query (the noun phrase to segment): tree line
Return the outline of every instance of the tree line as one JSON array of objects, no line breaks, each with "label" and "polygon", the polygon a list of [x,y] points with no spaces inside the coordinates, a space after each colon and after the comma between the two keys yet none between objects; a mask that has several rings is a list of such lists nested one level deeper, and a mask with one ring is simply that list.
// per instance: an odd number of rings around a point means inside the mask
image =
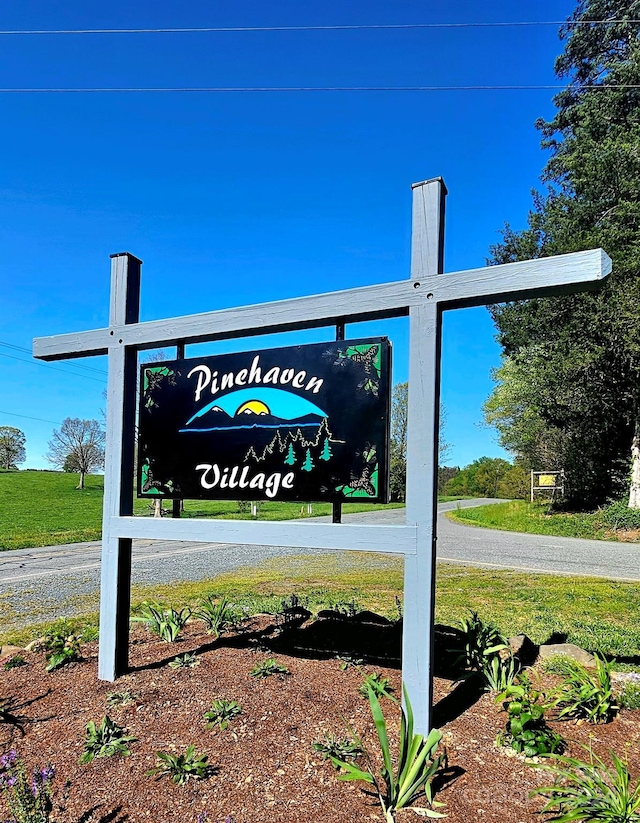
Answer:
[{"label": "tree line", "polygon": [[497,264],[602,247],[613,260],[613,271],[600,290],[567,296],[505,303],[491,308],[503,353],[501,366],[494,372],[495,388],[485,405],[485,420],[497,429],[501,445],[524,467],[539,470],[566,469],[566,501],[573,508],[589,508],[626,495],[630,506],[640,506],[640,3],[626,0],[581,0],[560,33],[564,47],[555,64],[555,74],[567,84],[555,98],[556,116],[536,122],[549,157],[541,173],[542,190],[534,193],[526,228],[516,231],[506,224],[500,242],[491,248],[490,263]]}]

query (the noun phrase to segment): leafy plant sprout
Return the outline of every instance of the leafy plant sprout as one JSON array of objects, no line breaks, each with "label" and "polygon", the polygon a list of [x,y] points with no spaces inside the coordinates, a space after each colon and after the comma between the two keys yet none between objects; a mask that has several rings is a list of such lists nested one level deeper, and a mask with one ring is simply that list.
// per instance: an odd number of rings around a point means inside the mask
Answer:
[{"label": "leafy plant sprout", "polygon": [[175,669],[181,669],[194,668],[199,666],[201,661],[196,655],[195,653],[186,653],[182,656],[176,656],[173,660],[169,662],[168,667]]},{"label": "leafy plant sprout", "polygon": [[236,701],[221,699],[217,699],[212,702],[212,709],[204,713],[204,717],[207,722],[206,725],[209,729],[217,727],[222,730],[226,728],[231,720],[242,713],[242,709]]},{"label": "leafy plant sprout", "polygon": [[261,663],[255,665],[250,672],[250,676],[260,679],[277,674],[286,675],[290,673],[287,667],[279,663],[273,658],[269,658]]},{"label": "leafy plant sprout", "polygon": [[159,605],[146,602],[140,607],[140,615],[131,619],[135,621],[144,623],[151,632],[158,635],[164,642],[175,642],[180,633],[191,615],[191,611],[187,606],[179,611],[171,607],[166,609]]},{"label": "leafy plant sprout", "polygon": [[8,670],[19,667],[27,665],[27,662],[23,655],[17,653],[4,662],[3,666],[4,670]]},{"label": "leafy plant sprout", "polygon": [[551,765],[547,762],[533,765],[555,774],[555,785],[535,789],[530,795],[541,795],[548,799],[541,813],[558,812],[554,816],[547,818],[549,822],[578,821],[603,821],[607,823],[636,823],[640,818],[640,783],[636,782],[635,789],[631,790],[628,764],[610,751],[613,768],[609,767],[587,747],[582,747],[589,753],[589,763],[565,756],[551,756],[557,765]]},{"label": "leafy plant sprout", "polygon": [[51,672],[69,663],[79,660],[80,643],[78,637],[72,634],[67,636],[64,632],[57,631],[53,631],[46,635],[45,640],[46,657],[47,661],[46,671]]},{"label": "leafy plant sprout", "polygon": [[189,745],[184,754],[176,755],[164,752],[157,752],[156,756],[158,761],[157,765],[146,774],[150,776],[155,776],[159,778],[165,775],[170,777],[175,784],[182,786],[190,779],[205,779],[212,771],[208,764],[208,755],[196,754],[194,745]]},{"label": "leafy plant sprout", "polygon": [[562,738],[548,727],[544,718],[544,708],[545,694],[534,689],[528,676],[523,672],[519,675],[517,684],[508,685],[504,691],[496,697],[496,701],[503,701],[503,708],[507,715],[507,721],[505,731],[499,734],[496,741],[498,745],[508,746],[528,757],[562,752],[564,745]]},{"label": "leafy plant sprout", "polygon": [[392,694],[393,689],[390,685],[390,680],[378,673],[374,673],[366,675],[363,682],[359,688],[359,694],[367,699],[370,689],[379,697],[388,697],[395,700]]},{"label": "leafy plant sprout", "polygon": [[116,691],[107,693],[106,698],[107,705],[111,707],[123,706],[135,701],[135,696],[128,691]]},{"label": "leafy plant sprout", "polygon": [[321,755],[322,759],[334,758],[343,761],[354,759],[363,752],[362,746],[354,737],[348,737],[338,738],[331,733],[326,733],[323,739],[316,740],[312,744],[312,748]]},{"label": "leafy plant sprout", "polygon": [[195,618],[202,621],[205,625],[208,633],[213,635],[216,640],[225,628],[232,625],[237,620],[230,607],[229,602],[224,596],[216,602],[213,594],[208,594],[200,601],[193,614]]},{"label": "leafy plant sprout", "polygon": [[608,723],[618,711],[618,707],[611,683],[611,665],[596,654],[595,659],[595,670],[592,674],[582,665],[576,661],[565,657],[559,657],[554,662],[552,671],[562,677],[563,681],[550,695],[549,708],[559,709],[559,718],[583,718],[592,723]]},{"label": "leafy plant sprout", "polygon": [[79,759],[79,764],[88,764],[96,757],[109,757],[117,754],[125,757],[130,755],[129,743],[137,739],[132,736],[125,736],[122,727],[105,715],[98,727],[92,720],[87,724],[84,748],[84,752]]},{"label": "leafy plant sprout", "polygon": [[353,655],[349,654],[345,654],[336,658],[337,660],[341,661],[340,667],[341,671],[345,671],[351,667],[360,667],[364,664],[364,660]]},{"label": "leafy plant sprout", "polygon": [[369,687],[368,697],[384,764],[378,777],[371,757],[363,745],[363,750],[368,762],[368,768],[364,770],[343,759],[330,757],[335,767],[343,770],[337,777],[341,780],[362,780],[374,786],[387,823],[394,823],[396,811],[405,808],[414,808],[409,805],[424,794],[431,808],[417,808],[417,814],[438,819],[445,816],[434,808],[444,805],[433,800],[431,780],[444,761],[444,755],[435,756],[435,751],[442,738],[441,731],[433,729],[426,738],[413,731],[413,713],[406,689],[403,688],[406,710],[401,707],[401,721],[398,758],[395,766],[391,754],[386,723],[377,694]]}]

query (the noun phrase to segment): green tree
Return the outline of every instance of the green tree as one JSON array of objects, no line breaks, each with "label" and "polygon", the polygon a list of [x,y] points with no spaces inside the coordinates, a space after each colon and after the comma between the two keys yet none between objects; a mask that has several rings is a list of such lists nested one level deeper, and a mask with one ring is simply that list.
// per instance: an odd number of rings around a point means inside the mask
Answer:
[{"label": "green tree", "polygon": [[284,461],[285,464],[291,466],[295,464],[296,460],[295,452],[293,448],[293,444],[289,443],[288,451]]},{"label": "green tree", "polygon": [[14,427],[8,426],[0,426],[0,467],[8,471],[13,469],[17,469],[17,464],[26,461],[26,453],[25,449],[26,439],[24,433],[20,430]]},{"label": "green tree", "polygon": [[485,456],[480,458],[461,470],[451,479],[446,483],[445,492],[448,495],[470,497],[498,497],[501,484],[512,468],[511,464],[502,458],[490,458]]},{"label": "green tree", "polygon": [[[492,262],[499,263],[601,247],[613,258],[613,272],[600,291],[557,298],[512,302],[491,308],[506,358],[497,374],[499,384],[488,402],[487,419],[497,425],[503,445],[532,462],[541,449],[554,452],[556,468],[566,468],[569,503],[587,508],[622,493],[628,481],[630,447],[640,430],[640,134],[640,2],[617,0],[582,0],[560,33],[565,48],[555,63],[556,74],[567,81],[567,88],[555,97],[556,111],[554,119],[537,123],[550,156],[541,176],[546,190],[535,195],[526,230],[514,231],[507,223],[501,243],[492,248]],[[518,408],[517,398],[527,401]]]},{"label": "green tree", "polygon": [[327,461],[332,457],[332,453],[328,437],[324,439],[323,447],[322,451],[320,455],[320,459]]},{"label": "green tree", "polygon": [[105,433],[96,420],[83,420],[75,418],[64,418],[60,429],[54,430],[52,440],[48,443],[49,451],[44,457],[54,466],[77,472],[79,476],[78,489],[83,489],[85,475],[100,468],[104,465],[104,453]]}]

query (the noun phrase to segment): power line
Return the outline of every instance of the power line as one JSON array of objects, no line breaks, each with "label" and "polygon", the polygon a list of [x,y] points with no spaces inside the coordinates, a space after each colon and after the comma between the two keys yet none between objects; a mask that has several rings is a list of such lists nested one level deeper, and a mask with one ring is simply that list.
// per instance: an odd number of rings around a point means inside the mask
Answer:
[{"label": "power line", "polygon": [[54,370],[58,370],[67,375],[68,376],[79,377],[101,383],[104,385],[106,380],[93,377],[89,375],[67,371],[59,367],[54,366],[49,363],[36,360],[29,360],[12,355],[0,352],[0,357],[4,357],[10,359],[36,366],[44,366]]},{"label": "power line", "polygon": [[[77,363],[73,363],[73,368],[88,371],[105,376],[107,376],[107,372],[103,370]],[[2,341],[0,341],[0,346],[32,355],[31,350],[24,347],[19,346]]]},{"label": "power line", "polygon": [[145,28],[66,29],[62,30],[0,30],[0,36],[21,35],[85,35],[108,34],[173,34],[196,33],[242,33],[285,32],[341,31],[382,30],[486,28],[551,26],[568,25],[576,26],[587,25],[607,26],[617,24],[635,24],[640,22],[634,19],[617,19],[613,20],[587,20],[569,21],[565,20],[535,21],[451,22],[433,23],[325,25],[271,26],[187,27]]},{"label": "power line", "polygon": [[9,416],[22,418],[36,421],[41,422],[49,423],[55,425],[60,425],[62,424],[56,421],[45,420],[40,418],[28,416],[20,414],[7,412],[0,409],[0,414]]},{"label": "power line", "polygon": [[591,85],[583,84],[572,86],[564,84],[497,85],[442,85],[420,86],[321,86],[305,87],[301,86],[279,87],[137,87],[35,88],[0,88],[0,94],[121,94],[164,93],[298,93],[325,92],[442,92],[463,91],[467,92],[500,91],[530,91],[545,90],[558,91],[570,89],[576,91],[621,90],[640,89],[640,84],[607,84]]}]

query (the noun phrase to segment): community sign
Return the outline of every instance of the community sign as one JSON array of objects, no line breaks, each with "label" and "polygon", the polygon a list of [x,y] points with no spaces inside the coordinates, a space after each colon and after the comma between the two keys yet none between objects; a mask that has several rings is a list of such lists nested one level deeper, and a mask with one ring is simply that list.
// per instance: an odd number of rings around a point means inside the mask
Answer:
[{"label": "community sign", "polygon": [[387,502],[390,387],[390,344],[386,338],[342,341],[141,365],[138,450],[138,496],[148,498],[258,500]]}]

